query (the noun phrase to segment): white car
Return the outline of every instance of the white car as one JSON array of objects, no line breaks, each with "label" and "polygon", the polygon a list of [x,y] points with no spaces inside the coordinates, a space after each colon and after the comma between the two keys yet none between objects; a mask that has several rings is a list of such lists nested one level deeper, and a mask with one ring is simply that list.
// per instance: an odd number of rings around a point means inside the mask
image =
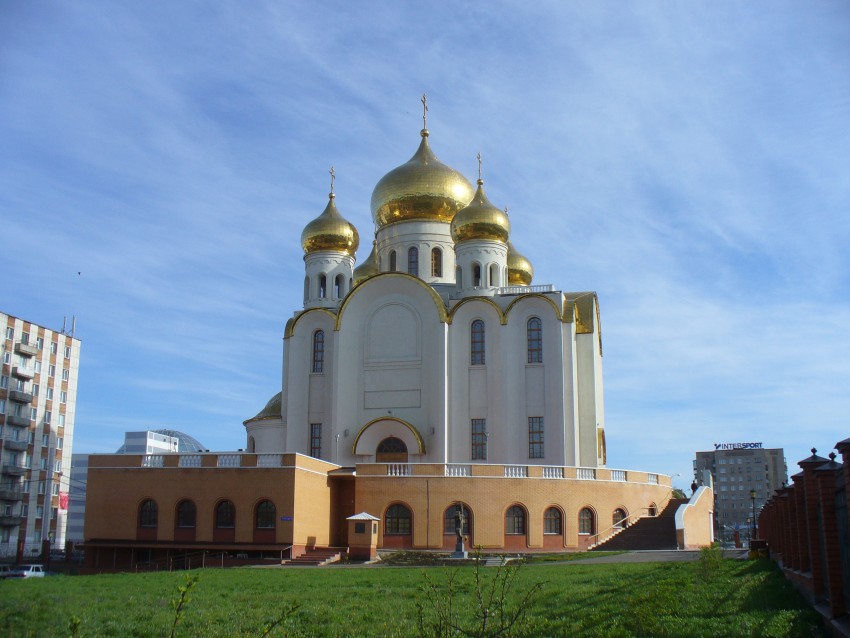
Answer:
[{"label": "white car", "polygon": [[17,578],[40,578],[46,576],[46,571],[43,565],[37,564],[24,564],[16,567],[9,572],[6,577],[10,579]]}]

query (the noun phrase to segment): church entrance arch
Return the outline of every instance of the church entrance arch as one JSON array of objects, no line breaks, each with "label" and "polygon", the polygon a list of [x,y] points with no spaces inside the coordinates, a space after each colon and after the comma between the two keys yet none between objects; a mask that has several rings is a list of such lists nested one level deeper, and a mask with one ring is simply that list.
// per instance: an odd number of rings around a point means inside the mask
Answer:
[{"label": "church entrance arch", "polygon": [[394,436],[390,436],[382,440],[378,445],[376,452],[376,462],[381,463],[408,463],[408,450],[406,444],[400,439]]}]

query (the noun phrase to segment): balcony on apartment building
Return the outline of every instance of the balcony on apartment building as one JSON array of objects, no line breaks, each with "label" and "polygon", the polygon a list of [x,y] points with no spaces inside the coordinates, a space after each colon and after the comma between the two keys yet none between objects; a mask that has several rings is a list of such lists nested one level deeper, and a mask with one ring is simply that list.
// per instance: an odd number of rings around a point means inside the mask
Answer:
[{"label": "balcony on apartment building", "polygon": [[10,400],[15,401],[20,403],[29,404],[32,402],[33,397],[32,393],[24,391],[18,390],[10,390],[8,396]]},{"label": "balcony on apartment building", "polygon": [[37,345],[33,344],[25,343],[21,342],[17,342],[14,349],[16,354],[28,357],[35,356],[37,355],[39,351]]},{"label": "balcony on apartment building", "polygon": [[27,472],[27,468],[15,464],[5,463],[1,466],[2,470],[2,473],[13,476],[23,476]]},{"label": "balcony on apartment building", "polygon": [[0,486],[0,500],[5,501],[18,501],[22,500],[23,496],[23,492],[21,488],[7,485],[2,485],[4,486]]},{"label": "balcony on apartment building", "polygon": [[29,427],[31,422],[30,416],[16,415],[7,415],[5,420],[7,425],[10,425],[24,427]]},{"label": "balcony on apartment building", "polygon": [[27,451],[29,443],[26,439],[21,440],[5,439],[3,441],[3,449],[11,451]]},{"label": "balcony on apartment building", "polygon": [[19,365],[12,368],[12,375],[20,378],[29,380],[34,377],[34,370],[27,366],[23,366]]}]

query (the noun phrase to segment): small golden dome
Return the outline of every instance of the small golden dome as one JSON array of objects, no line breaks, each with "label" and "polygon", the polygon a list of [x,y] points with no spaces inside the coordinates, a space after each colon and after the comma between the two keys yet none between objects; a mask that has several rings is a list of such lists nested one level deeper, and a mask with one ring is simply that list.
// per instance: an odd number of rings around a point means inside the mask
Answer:
[{"label": "small golden dome", "polygon": [[508,285],[512,285],[529,286],[533,280],[534,270],[529,260],[515,249],[512,243],[508,240],[507,244],[508,250],[507,256],[508,278]]},{"label": "small golden dome", "polygon": [[451,233],[455,244],[471,240],[485,240],[507,242],[510,231],[510,223],[506,212],[499,209],[490,202],[483,190],[483,180],[479,178],[477,190],[471,202],[456,214],[451,224]]},{"label": "small golden dome", "polygon": [[365,280],[375,275],[379,274],[379,269],[376,251],[376,243],[374,240],[371,251],[362,264],[356,267],[353,272],[353,282],[356,286],[360,282]]},{"label": "small golden dome", "polygon": [[450,223],[457,212],[472,200],[474,191],[471,184],[461,173],[438,161],[428,142],[429,131],[425,128],[421,132],[422,140],[417,151],[409,161],[386,174],[374,188],[371,200],[371,209],[374,222],[381,227],[397,222],[415,220],[436,221]]},{"label": "small golden dome", "polygon": [[329,201],[324,211],[318,217],[307,224],[301,235],[301,243],[305,254],[321,251],[333,251],[342,252],[353,256],[359,245],[359,235],[355,227],[341,216],[334,203],[335,196],[333,192],[329,194]]}]

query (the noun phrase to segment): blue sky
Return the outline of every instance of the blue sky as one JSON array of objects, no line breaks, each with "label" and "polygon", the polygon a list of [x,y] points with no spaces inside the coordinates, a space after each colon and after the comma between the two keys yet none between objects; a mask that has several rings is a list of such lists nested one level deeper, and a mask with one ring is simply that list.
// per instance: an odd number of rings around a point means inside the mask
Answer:
[{"label": "blue sky", "polygon": [[124,430],[165,427],[186,431],[214,450],[244,446],[243,420],[255,414],[279,387],[283,325],[302,300],[301,228],[325,208],[331,163],[336,167],[337,206],[364,236],[360,259],[369,251],[371,190],[383,174],[411,157],[419,141],[421,93],[429,93],[431,145],[441,160],[474,178],[481,151],[489,198],[510,210],[515,245],[535,264],[535,283],[552,283],[564,290],[597,290],[602,313],[609,465],[677,474],[678,485],[689,484],[693,454],[718,442],[756,441],[786,449],[791,468],[814,445],[822,455],[850,433],[850,8],[847,2],[364,2],[0,2],[0,190],[2,310],[53,328],[73,314],[83,343],[74,451],[111,452],[122,443]]}]

